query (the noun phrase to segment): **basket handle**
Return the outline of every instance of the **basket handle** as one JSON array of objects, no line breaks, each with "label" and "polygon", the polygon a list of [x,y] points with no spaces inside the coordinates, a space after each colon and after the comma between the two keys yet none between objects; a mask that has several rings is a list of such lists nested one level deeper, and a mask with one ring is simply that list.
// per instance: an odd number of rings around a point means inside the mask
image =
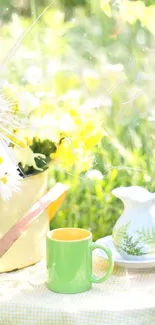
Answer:
[{"label": "basket handle", "polygon": [[68,187],[60,183],[57,183],[56,185],[45,194],[36,202],[33,205],[22,218],[17,221],[7,232],[0,240],[0,259],[6,253],[13,244],[14,242],[18,240],[20,236],[24,233],[41,214],[42,212],[48,208],[49,208],[48,214],[49,216],[49,221],[52,218],[62,203],[62,202],[66,195],[68,190]]}]

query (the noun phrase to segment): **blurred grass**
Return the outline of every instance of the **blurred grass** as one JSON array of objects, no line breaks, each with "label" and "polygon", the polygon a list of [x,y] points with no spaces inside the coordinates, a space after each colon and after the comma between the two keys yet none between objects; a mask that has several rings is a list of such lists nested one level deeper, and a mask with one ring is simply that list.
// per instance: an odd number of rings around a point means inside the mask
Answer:
[{"label": "blurred grass", "polygon": [[[79,174],[77,170],[72,170],[68,173],[55,166],[51,167],[49,173],[49,186],[53,185],[57,180],[69,185],[69,192],[63,205],[51,223],[51,228],[69,226],[90,228],[94,235],[94,239],[110,234],[114,225],[122,210],[122,203],[111,195],[112,189],[119,186],[140,185],[145,187],[151,191],[155,191],[155,170],[154,166],[155,156],[154,134],[155,100],[154,82],[155,78],[154,71],[155,67],[154,50],[155,46],[154,35],[155,27],[153,22],[150,26],[149,12],[145,11],[145,22],[149,21],[144,25],[138,17],[134,23],[129,23],[127,14],[122,18],[116,6],[110,5],[114,16],[110,17],[100,8],[99,1],[87,1],[87,7],[79,6],[75,0],[70,12],[66,3],[59,3],[60,7],[56,6],[45,14],[30,33],[26,37],[19,48],[10,61],[7,67],[8,82],[16,86],[20,85],[26,90],[36,94],[42,92],[55,94],[57,101],[55,110],[59,107],[58,103],[66,96],[68,105],[72,106],[80,100],[89,107],[95,107],[102,113],[103,123],[103,139],[101,144],[96,148],[94,164],[92,168],[101,171],[102,179],[90,179],[87,174]],[[0,54],[0,63],[10,48],[18,37],[32,21],[34,17],[20,17],[18,10],[18,15],[14,15],[11,21],[1,21],[0,43],[4,50]],[[42,109],[46,109],[50,101],[51,105],[55,105],[51,95],[44,104]],[[40,10],[35,1],[36,11]],[[147,6],[154,3],[148,1]]]}]

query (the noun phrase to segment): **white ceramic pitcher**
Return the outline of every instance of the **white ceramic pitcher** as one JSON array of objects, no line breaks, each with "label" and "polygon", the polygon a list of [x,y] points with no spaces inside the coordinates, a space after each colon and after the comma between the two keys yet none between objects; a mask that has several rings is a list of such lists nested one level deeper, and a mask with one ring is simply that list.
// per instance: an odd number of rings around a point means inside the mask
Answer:
[{"label": "white ceramic pitcher", "polygon": [[112,235],[114,244],[116,248],[119,252],[125,259],[132,260],[146,260],[155,259],[155,193],[151,193],[147,190],[142,187],[138,186],[132,186],[130,187],[120,187],[113,190],[112,192],[117,198],[121,199],[124,204],[124,210],[122,214],[114,226]]}]

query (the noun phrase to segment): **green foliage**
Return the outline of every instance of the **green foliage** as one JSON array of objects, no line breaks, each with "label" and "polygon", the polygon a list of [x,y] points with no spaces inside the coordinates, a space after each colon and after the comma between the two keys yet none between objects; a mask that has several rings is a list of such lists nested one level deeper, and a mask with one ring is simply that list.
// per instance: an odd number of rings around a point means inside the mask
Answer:
[{"label": "green foliage", "polygon": [[[149,246],[152,254],[152,248],[154,248],[155,246],[155,229],[153,228],[145,228],[144,226],[139,230],[136,231],[137,239],[133,241],[133,236],[129,236],[128,232],[130,224],[130,222],[128,222],[128,223],[118,228],[114,227],[113,232],[113,239],[116,247],[118,251],[123,251],[130,255],[136,255],[138,256],[146,254],[146,249],[144,253],[144,251],[143,247],[139,245],[141,244],[148,245],[147,247],[148,250]],[[149,249],[148,252],[149,254]]]},{"label": "green foliage", "polygon": [[122,252],[123,251],[127,253],[129,255],[139,256],[147,254],[143,251],[143,247],[139,245],[139,238],[136,239],[138,240],[133,240],[133,236],[129,236],[128,231],[130,224],[130,222],[128,222],[128,223],[118,228],[114,227],[113,234],[113,239],[116,247],[118,251]]},{"label": "green foliage", "polygon": [[[43,17],[25,38],[18,50],[13,56],[7,66],[8,81],[16,86],[21,85],[25,90],[40,98],[42,110],[58,110],[61,104],[65,112],[66,107],[78,107],[82,104],[88,107],[99,109],[102,117],[102,126],[103,138],[102,143],[97,146],[93,168],[99,170],[102,174],[102,179],[90,179],[86,173],[79,174],[77,170],[73,170],[68,173],[64,170],[60,170],[57,166],[52,166],[50,172],[49,187],[56,181],[60,181],[69,185],[70,189],[62,208],[58,212],[52,222],[50,227],[77,226],[92,229],[95,239],[112,233],[112,228],[121,213],[122,204],[111,195],[112,189],[119,186],[140,185],[145,187],[151,191],[155,191],[155,169],[154,122],[155,118],[154,109],[155,98],[154,83],[154,73],[155,69],[154,50],[155,43],[154,38],[155,30],[154,7],[154,3],[148,0],[145,5],[140,1],[107,1],[108,6],[103,5],[106,1],[93,0],[87,2],[87,7],[75,7],[69,14],[67,20],[64,11],[56,6],[45,13]],[[8,51],[32,20],[31,18],[21,18],[14,15],[12,21],[2,25],[0,32],[0,43],[3,50],[0,54],[0,62],[2,62]],[[133,244],[132,238],[126,238],[131,249]],[[41,94],[45,94],[46,100],[42,100]],[[141,10],[135,11],[137,5]],[[38,6],[36,11],[40,12]],[[74,1],[74,5],[79,3]]]},{"label": "green foliage", "polygon": [[116,206],[114,198],[110,194],[110,189],[113,185],[107,177],[103,180],[99,181],[91,180],[85,175],[80,176],[76,175],[74,170],[70,173],[65,174],[62,170],[56,169],[51,168],[50,173],[50,182],[49,186],[54,185],[55,181],[60,181],[67,184],[69,187],[69,191],[61,209],[58,212],[51,224],[51,228],[69,226],[90,228],[94,235],[94,240],[107,234],[111,234],[112,227],[113,227],[116,221],[118,216],[121,212],[121,207],[119,202]]},{"label": "green foliage", "polygon": [[147,254],[143,251],[143,247],[141,246],[139,246],[139,242],[138,240],[134,241],[132,236],[130,236],[126,235],[123,245],[122,249],[128,254],[130,255],[139,256]]}]

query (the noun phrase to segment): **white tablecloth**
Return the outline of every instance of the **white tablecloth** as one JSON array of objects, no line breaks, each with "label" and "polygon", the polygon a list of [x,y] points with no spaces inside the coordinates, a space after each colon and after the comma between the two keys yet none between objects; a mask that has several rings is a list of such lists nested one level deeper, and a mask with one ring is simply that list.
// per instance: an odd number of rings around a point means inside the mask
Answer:
[{"label": "white tablecloth", "polygon": [[[34,266],[18,271],[0,275],[0,325],[155,325],[155,270],[141,271],[137,272],[125,269],[115,268],[111,277],[105,283],[99,284],[93,284],[93,288],[85,293],[70,295],[63,295],[54,293],[48,290],[46,286],[46,271],[45,262],[43,261]],[[94,258],[94,271],[97,276],[102,276],[107,266],[106,262],[98,258]]]}]

